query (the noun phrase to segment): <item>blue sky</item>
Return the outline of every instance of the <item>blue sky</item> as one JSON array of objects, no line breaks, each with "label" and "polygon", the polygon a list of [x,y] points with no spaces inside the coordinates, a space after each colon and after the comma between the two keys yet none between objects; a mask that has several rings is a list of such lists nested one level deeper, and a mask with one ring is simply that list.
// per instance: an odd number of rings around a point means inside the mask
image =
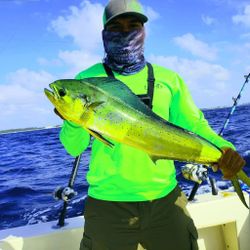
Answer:
[{"label": "blue sky", "polygon": [[[80,1],[42,0],[0,0],[0,21],[1,25],[0,40],[0,56],[1,60],[0,75],[0,113],[1,117],[0,130],[5,129],[52,125],[61,124],[60,119],[55,116],[51,105],[43,94],[43,88],[54,80],[62,78],[73,78],[76,73],[101,60],[103,56],[103,51],[101,37],[103,8],[107,1],[99,0]],[[236,96],[244,80],[244,75],[250,72],[250,1],[230,0],[173,0],[157,1],[141,0],[149,19],[146,25],[147,38],[145,46],[145,54],[148,61],[167,67],[179,73],[188,85],[197,107],[204,108],[222,106],[228,106],[232,104],[232,97]],[[250,89],[248,85],[242,97],[241,103],[250,102]]]}]

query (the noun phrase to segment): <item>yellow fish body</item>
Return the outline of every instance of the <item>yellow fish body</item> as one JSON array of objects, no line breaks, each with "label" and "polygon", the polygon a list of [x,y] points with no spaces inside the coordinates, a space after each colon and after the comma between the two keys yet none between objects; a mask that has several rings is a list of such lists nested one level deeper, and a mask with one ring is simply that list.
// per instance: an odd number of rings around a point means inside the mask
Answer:
[{"label": "yellow fish body", "polygon": [[98,77],[94,78],[88,78],[81,80],[59,80],[49,85],[54,92],[44,89],[47,96],[62,116],[66,119],[74,122],[80,125],[87,130],[93,135],[107,144],[111,145],[106,138],[106,137],[118,142],[132,146],[147,152],[153,161],[160,159],[169,159],[206,164],[216,163],[222,155],[221,150],[208,141],[193,133],[172,124],[164,120],[151,111],[145,104],[122,83],[116,79]]}]

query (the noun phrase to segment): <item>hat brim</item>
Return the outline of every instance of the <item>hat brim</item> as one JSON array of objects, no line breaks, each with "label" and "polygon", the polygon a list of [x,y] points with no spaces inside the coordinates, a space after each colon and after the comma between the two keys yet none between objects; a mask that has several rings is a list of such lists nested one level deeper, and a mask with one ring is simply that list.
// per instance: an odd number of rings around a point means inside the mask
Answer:
[{"label": "hat brim", "polygon": [[127,12],[117,13],[117,14],[113,16],[106,20],[105,24],[104,22],[104,26],[105,26],[109,23],[114,19],[121,16],[133,16],[137,18],[143,23],[146,23],[148,20],[148,18],[144,15],[140,13],[136,12],[129,11]]}]

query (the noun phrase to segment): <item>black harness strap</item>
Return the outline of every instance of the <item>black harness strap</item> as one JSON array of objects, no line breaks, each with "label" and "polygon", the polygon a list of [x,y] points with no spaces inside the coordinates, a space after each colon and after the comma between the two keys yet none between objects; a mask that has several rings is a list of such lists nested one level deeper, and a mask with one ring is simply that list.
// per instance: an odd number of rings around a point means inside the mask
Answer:
[{"label": "black harness strap", "polygon": [[[150,109],[152,109],[153,96],[154,92],[154,85],[155,81],[153,68],[151,64],[147,62],[148,71],[148,75],[147,82],[148,82],[147,87],[147,94],[136,95],[142,100]],[[107,64],[103,63],[103,66],[108,77],[110,77],[115,78],[114,74],[110,68]]]},{"label": "black harness strap", "polygon": [[108,77],[116,78],[115,77],[113,71],[111,69],[107,64],[103,63],[103,66]]}]

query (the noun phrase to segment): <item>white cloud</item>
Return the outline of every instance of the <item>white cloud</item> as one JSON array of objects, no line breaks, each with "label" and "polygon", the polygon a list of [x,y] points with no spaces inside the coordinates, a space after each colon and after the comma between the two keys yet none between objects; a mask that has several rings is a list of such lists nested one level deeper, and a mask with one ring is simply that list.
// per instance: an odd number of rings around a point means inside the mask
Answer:
[{"label": "white cloud", "polygon": [[211,25],[215,23],[216,21],[216,19],[209,16],[203,15],[202,14],[202,18],[201,16],[203,22],[207,25]]},{"label": "white cloud", "polygon": [[168,56],[170,57],[162,56],[157,56],[151,55],[150,57],[152,61],[154,61],[164,66],[174,70],[183,74],[191,80],[191,82],[196,82],[207,77],[210,77],[209,82],[212,78],[217,81],[215,82],[221,81],[225,81],[229,79],[229,71],[220,65],[216,64],[212,64],[204,61],[198,60],[191,60],[183,58],[180,58],[176,56]]},{"label": "white cloud", "polygon": [[56,124],[60,123],[60,119],[53,113],[53,107],[47,99],[43,92],[44,87],[48,87],[48,84],[59,78],[72,78],[80,71],[101,60],[102,55],[98,55],[97,51],[101,49],[102,41],[101,37],[103,6],[100,4],[95,4],[88,1],[84,1],[77,7],[72,5],[66,14],[60,16],[51,22],[50,29],[55,32],[61,37],[70,37],[79,48],[79,50],[71,51],[58,51],[58,58],[51,60],[39,57],[37,61],[40,66],[58,66],[65,67],[64,74],[59,77],[54,76],[46,71],[34,71],[23,68],[9,74],[6,78],[5,84],[0,85],[0,101],[1,119],[0,129],[36,126],[45,126],[51,124]]},{"label": "white cloud", "polygon": [[[74,6],[69,7],[67,14],[58,17],[50,23],[50,28],[55,32],[61,37],[68,37],[72,38],[74,42],[78,47],[80,49],[71,51],[67,50],[58,52],[58,59],[54,60],[55,63],[57,60],[67,67],[67,69],[62,77],[65,78],[72,78],[79,72],[98,62],[100,62],[104,54],[99,51],[103,51],[102,46],[102,39],[101,34],[102,28],[102,17],[104,8],[101,4],[97,3],[92,3],[89,1],[82,1],[78,7]],[[53,62],[49,62],[44,59],[40,59],[40,64],[46,65],[53,64]]]},{"label": "white cloud", "polygon": [[242,64],[243,68],[248,60],[249,62],[250,56],[250,42],[246,42],[244,43],[236,43],[228,44],[226,48],[226,45],[225,47],[228,52],[229,55],[230,53],[233,57],[233,60],[230,62],[235,61],[237,61]]},{"label": "white cloud", "polygon": [[246,43],[245,42],[244,47],[250,51],[250,41],[249,43]]},{"label": "white cloud", "polygon": [[1,91],[0,100],[0,105],[5,105],[14,104],[18,105],[22,104],[26,104],[30,102],[32,99],[34,102],[35,98],[35,97],[31,91],[19,85],[15,84],[11,85],[0,85],[0,93]]},{"label": "white cloud", "polygon": [[212,107],[217,106],[221,104],[221,99],[230,91],[230,87],[228,84],[229,77],[230,75],[229,71],[220,65],[214,64],[199,60],[191,60],[174,56],[161,56],[151,55],[149,59],[151,62],[156,63],[160,65],[175,71],[183,78],[188,85],[194,99],[198,107]]},{"label": "white cloud", "polygon": [[76,74],[84,69],[85,69],[98,62],[101,62],[102,57],[98,55],[87,53],[89,52],[80,51],[77,50],[73,51],[63,51],[59,52],[59,57],[64,63],[69,65],[70,67],[69,71],[65,73],[63,77],[71,78],[75,76]]},{"label": "white cloud", "polygon": [[30,69],[23,68],[11,73],[7,76],[8,85],[17,85],[25,89],[31,91],[35,91],[33,92],[38,93],[46,86],[52,81],[54,80],[54,76],[47,72],[42,70],[37,72],[29,70]]},{"label": "white cloud", "polygon": [[242,24],[246,26],[246,27],[250,27],[250,4],[248,5],[246,5],[244,9],[244,13],[242,14],[236,15],[232,17],[233,23],[238,24]]},{"label": "white cloud", "polygon": [[148,18],[149,22],[151,22],[156,20],[160,18],[160,14],[150,7],[148,6],[147,6],[143,9],[145,10],[145,14]]},{"label": "white cloud", "polygon": [[1,119],[0,130],[8,128],[28,127],[33,126],[43,126],[48,125],[49,121],[54,121],[54,124],[59,123],[59,119],[54,116],[53,112],[53,108],[47,99],[44,93],[44,88],[48,86],[48,84],[55,80],[55,77],[48,73],[49,72],[41,71],[37,72],[26,69],[20,69],[15,72],[10,73],[7,78],[6,84],[0,85],[0,101]]},{"label": "white cloud", "polygon": [[250,37],[250,33],[243,33],[245,34],[241,34],[240,37],[240,38],[245,39],[249,39]]},{"label": "white cloud", "polygon": [[60,16],[56,19],[51,22],[51,27],[59,36],[63,38],[68,36],[73,38],[74,43],[80,47],[81,49],[92,50],[96,49],[101,43],[102,18],[103,12],[104,7],[99,3],[93,4],[89,1],[84,1],[80,4],[79,8],[75,6],[71,6],[69,9],[69,14],[64,16]]},{"label": "white cloud", "polygon": [[215,60],[217,56],[217,52],[215,48],[210,46],[206,43],[195,38],[193,34],[189,33],[188,33],[181,36],[177,37],[174,38],[174,42],[179,46],[184,49],[190,52],[195,56],[208,60]]},{"label": "white cloud", "polygon": [[62,66],[62,62],[58,59],[55,59],[49,60],[45,58],[41,57],[40,56],[37,60],[38,64],[42,66]]}]

